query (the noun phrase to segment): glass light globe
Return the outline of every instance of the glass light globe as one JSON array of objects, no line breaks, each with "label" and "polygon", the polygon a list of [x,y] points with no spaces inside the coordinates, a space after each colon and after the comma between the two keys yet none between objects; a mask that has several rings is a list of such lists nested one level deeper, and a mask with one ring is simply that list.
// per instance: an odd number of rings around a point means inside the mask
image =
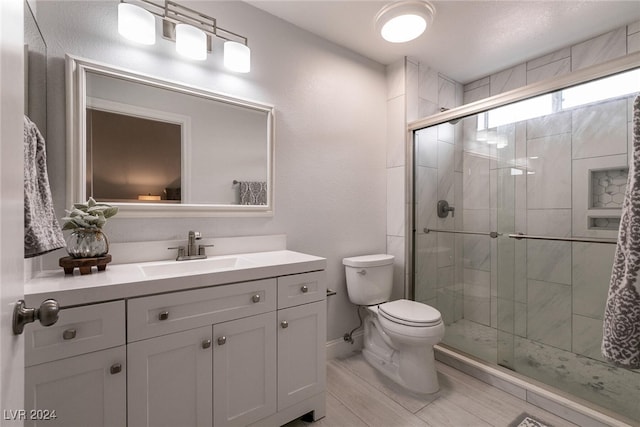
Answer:
[{"label": "glass light globe", "polygon": [[176,51],[180,54],[191,59],[198,60],[205,60],[207,56],[207,35],[202,30],[187,24],[176,24]]},{"label": "glass light globe", "polygon": [[155,18],[150,12],[138,6],[126,3],[120,3],[118,6],[118,31],[121,35],[129,40],[146,45],[153,45],[155,42]]},{"label": "glass light globe", "polygon": [[388,4],[379,11],[375,18],[375,22],[376,28],[385,40],[394,43],[403,43],[414,39],[420,36],[432,22],[435,12],[435,7],[429,2],[425,0],[400,0]]},{"label": "glass light globe", "polygon": [[421,16],[409,14],[410,15],[401,15],[393,18],[383,25],[381,32],[382,37],[386,40],[393,43],[403,43],[414,39],[420,36],[425,30],[427,26],[426,20]]},{"label": "glass light globe", "polygon": [[250,50],[247,45],[232,41],[226,41],[224,44],[224,66],[231,70],[242,73],[248,73],[250,70]]}]

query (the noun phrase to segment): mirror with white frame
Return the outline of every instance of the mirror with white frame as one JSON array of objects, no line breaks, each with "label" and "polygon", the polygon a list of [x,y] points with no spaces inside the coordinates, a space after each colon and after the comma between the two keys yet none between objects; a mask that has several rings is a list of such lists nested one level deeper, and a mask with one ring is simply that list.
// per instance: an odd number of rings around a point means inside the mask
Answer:
[{"label": "mirror with white frame", "polygon": [[122,216],[138,217],[209,216],[269,216],[273,214],[273,147],[274,107],[147,75],[67,55],[67,114],[68,154],[67,196],[69,205],[86,200],[90,197],[118,206]]}]

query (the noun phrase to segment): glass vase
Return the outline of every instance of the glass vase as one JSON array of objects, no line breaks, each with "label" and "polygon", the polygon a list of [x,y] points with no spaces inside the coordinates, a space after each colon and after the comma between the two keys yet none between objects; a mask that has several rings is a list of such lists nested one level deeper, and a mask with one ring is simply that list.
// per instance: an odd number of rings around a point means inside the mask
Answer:
[{"label": "glass vase", "polygon": [[67,251],[70,256],[76,258],[93,258],[102,256],[108,253],[109,249],[108,239],[101,229],[81,228],[76,228],[72,232],[66,240],[67,246]]}]

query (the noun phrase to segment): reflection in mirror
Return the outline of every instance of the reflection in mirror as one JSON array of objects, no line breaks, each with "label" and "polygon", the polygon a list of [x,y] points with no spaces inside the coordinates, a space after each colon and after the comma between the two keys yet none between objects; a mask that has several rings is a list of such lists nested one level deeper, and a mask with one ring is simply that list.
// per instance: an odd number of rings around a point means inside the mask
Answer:
[{"label": "reflection in mirror", "polygon": [[25,114],[37,125],[38,129],[45,138],[47,137],[47,114],[46,110],[47,100],[47,70],[46,66],[47,62],[47,46],[29,2],[25,2],[24,25],[24,51],[25,91],[24,102]]},{"label": "reflection in mirror", "polygon": [[270,215],[272,211],[272,151],[273,107],[233,98],[173,82],[169,82],[68,56],[67,67],[70,90],[68,107],[72,172],[68,183],[71,203],[85,200],[90,196],[100,201],[118,204],[123,214],[132,216],[217,215],[231,216],[251,214]]},{"label": "reflection in mirror", "polygon": [[99,201],[110,201],[129,202],[137,200],[150,201],[180,202],[181,180],[181,127],[177,124],[103,111],[88,107],[86,111],[87,129],[87,193]]}]

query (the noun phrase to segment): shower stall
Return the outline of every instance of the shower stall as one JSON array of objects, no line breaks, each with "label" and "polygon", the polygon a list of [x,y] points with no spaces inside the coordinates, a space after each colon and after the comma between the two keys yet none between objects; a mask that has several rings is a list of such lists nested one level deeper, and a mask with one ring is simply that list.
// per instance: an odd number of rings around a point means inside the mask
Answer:
[{"label": "shower stall", "polygon": [[609,72],[601,69],[534,86],[441,113],[410,125],[413,135],[412,169],[413,181],[412,281],[414,299],[438,308],[447,326],[443,345],[494,366],[500,366],[573,397],[636,422],[640,421],[640,371],[619,368],[605,361],[600,354],[603,317],[632,149],[632,103],[640,88],[640,69],[631,69],[628,64]]}]

